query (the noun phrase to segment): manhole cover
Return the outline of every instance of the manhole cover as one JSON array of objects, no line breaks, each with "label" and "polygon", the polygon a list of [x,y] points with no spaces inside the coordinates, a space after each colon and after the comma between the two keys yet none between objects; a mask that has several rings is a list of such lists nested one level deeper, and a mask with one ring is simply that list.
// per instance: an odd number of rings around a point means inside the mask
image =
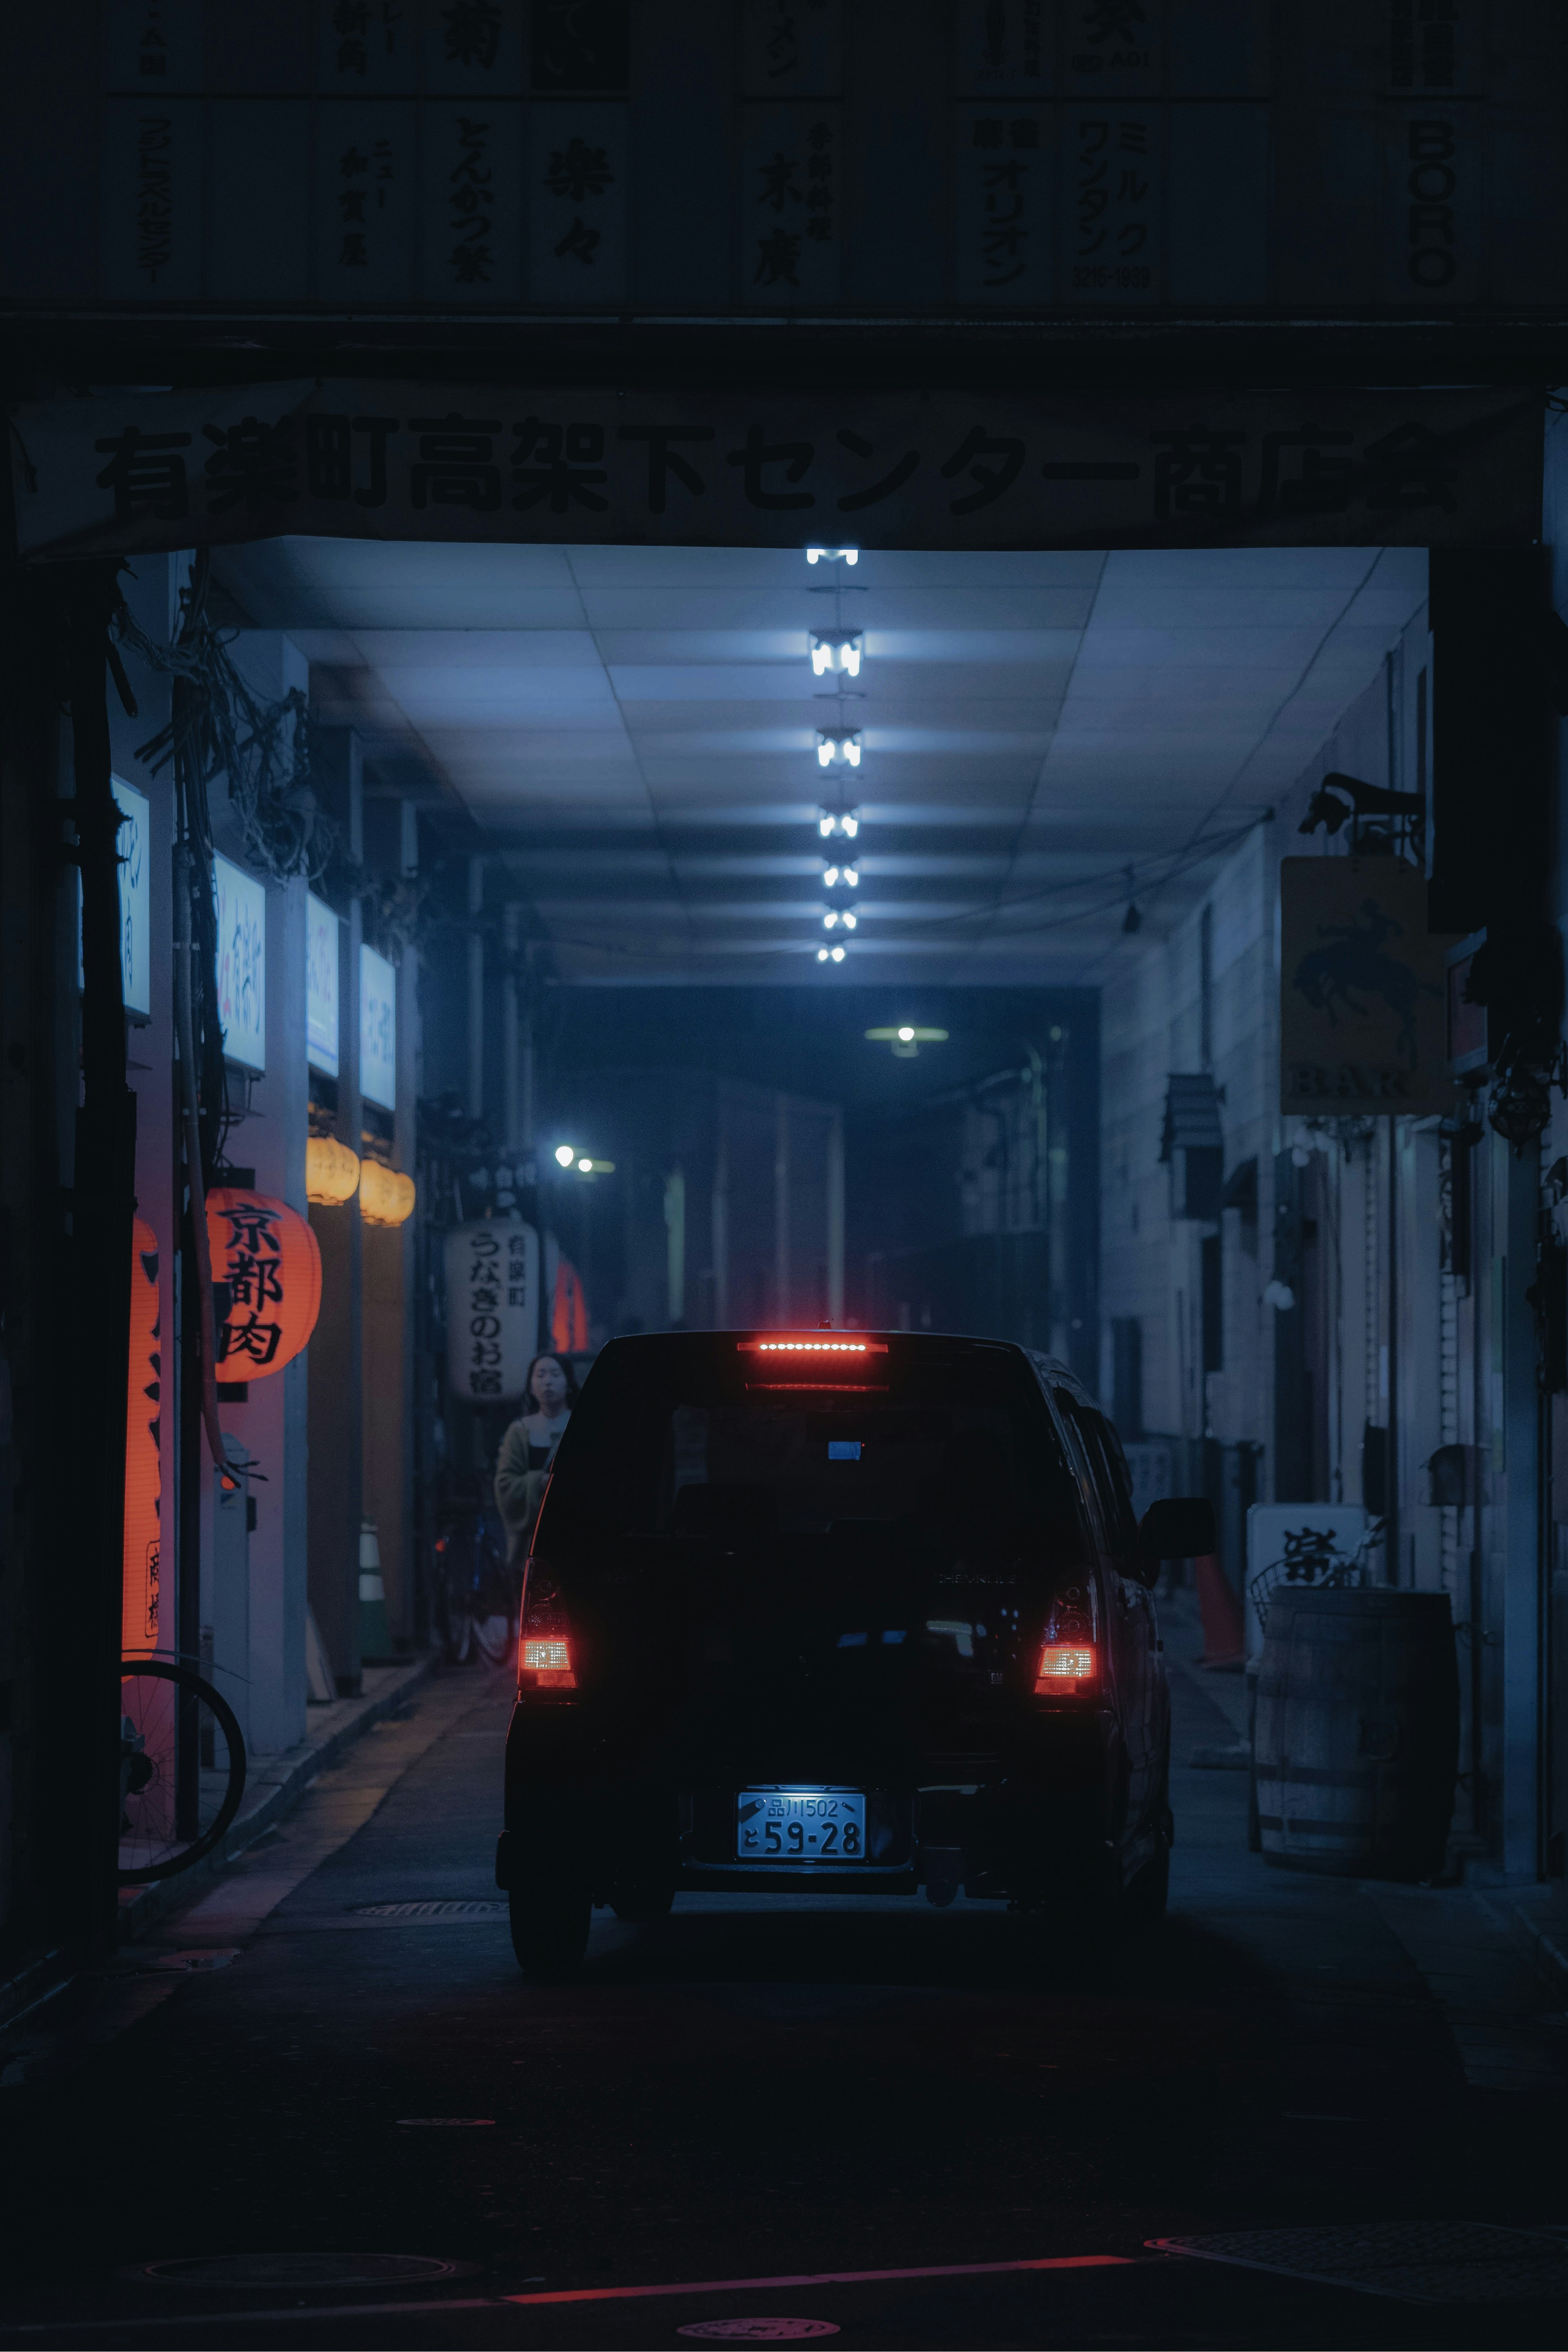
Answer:
[{"label": "manhole cover", "polygon": [[480,1899],[434,1899],[381,1902],[352,1906],[353,1915],[365,1917],[403,1920],[464,1920],[505,1917],[510,1907],[505,1901]]},{"label": "manhole cover", "polygon": [[682,2337],[707,2340],[763,2343],[815,2338],[839,2334],[837,2325],[815,2318],[763,2316],[759,2315],[697,2323],[680,2326],[676,2332]]},{"label": "manhole cover", "polygon": [[1525,2230],[1482,2224],[1444,2223],[1354,2225],[1212,2234],[1146,2242],[1155,2252],[1202,2258],[1422,2304],[1568,2300],[1568,2250],[1556,2229]]},{"label": "manhole cover", "polygon": [[363,2252],[279,2252],[178,2258],[141,2264],[121,2275],[169,2283],[215,2287],[281,2289],[289,2287],[328,2288],[341,2285],[421,2284],[462,2273],[474,2266],[437,2258]]}]

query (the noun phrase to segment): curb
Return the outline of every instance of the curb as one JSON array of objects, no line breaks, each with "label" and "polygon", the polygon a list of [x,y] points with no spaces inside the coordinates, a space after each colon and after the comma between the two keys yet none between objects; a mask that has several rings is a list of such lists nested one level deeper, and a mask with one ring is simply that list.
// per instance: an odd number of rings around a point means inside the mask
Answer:
[{"label": "curb", "polygon": [[1554,1891],[1549,1916],[1539,1916],[1545,1908],[1516,1898],[1507,1904],[1506,1926],[1511,1939],[1556,2001],[1568,2007],[1568,1934],[1563,1916],[1562,1899]]},{"label": "curb", "polygon": [[220,1845],[193,1869],[140,1886],[121,1889],[118,1937],[121,1944],[138,1941],[171,1912],[184,1907],[192,1890],[216,1877],[292,1810],[323,1771],[370,1727],[394,1711],[402,1700],[434,1675],[440,1654],[431,1651],[403,1665],[364,1671],[366,1688],[358,1699],[339,1701],[321,1712],[335,1717],[294,1748],[250,1767],[242,1809]]}]

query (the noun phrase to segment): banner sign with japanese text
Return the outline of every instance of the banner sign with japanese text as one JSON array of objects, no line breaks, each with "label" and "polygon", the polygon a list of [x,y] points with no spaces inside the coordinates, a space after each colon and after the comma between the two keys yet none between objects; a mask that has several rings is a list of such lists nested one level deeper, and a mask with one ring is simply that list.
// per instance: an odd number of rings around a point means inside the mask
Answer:
[{"label": "banner sign with japanese text", "polygon": [[1528,543],[1540,536],[1543,408],[1538,395],[1515,391],[1171,393],[1101,397],[955,392],[629,391],[316,381],[22,405],[12,436],[19,549],[25,555],[63,559],[239,542],[294,533],[389,541],[799,547],[818,539],[884,549],[1049,549],[1226,545]]},{"label": "banner sign with japanese text", "polygon": [[388,1111],[396,1110],[396,973],[393,965],[370,946],[362,944],[360,979],[360,1045],[359,1083],[363,1098]]},{"label": "banner sign with japanese text", "polygon": [[262,883],[218,854],[213,861],[218,930],[217,977],[218,1010],[226,1059],[255,1074],[266,1071],[266,891]]},{"label": "banner sign with japanese text", "polygon": [[339,919],[332,910],[311,893],[307,896],[306,942],[307,962],[306,983],[307,1059],[309,1066],[335,1080],[339,1074],[340,1045],[339,1024]]},{"label": "banner sign with japanese text", "polygon": [[480,1403],[521,1399],[539,1335],[540,1245],[536,1229],[513,1217],[478,1221],[449,1232],[445,1242],[448,1388],[455,1396]]},{"label": "banner sign with japanese text", "polygon": [[1281,860],[1280,1108],[1287,1113],[1331,1118],[1373,1114],[1426,1116],[1452,1110],[1454,1091],[1447,1059],[1445,958],[1453,940],[1426,930],[1426,879],[1417,868],[1394,856],[1303,856]]}]

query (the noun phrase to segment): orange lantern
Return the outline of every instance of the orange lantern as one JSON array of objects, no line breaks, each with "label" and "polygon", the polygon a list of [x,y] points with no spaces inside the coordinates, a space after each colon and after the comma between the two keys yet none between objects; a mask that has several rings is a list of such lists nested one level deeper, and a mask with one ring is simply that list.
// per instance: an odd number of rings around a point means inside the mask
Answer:
[{"label": "orange lantern", "polygon": [[206,1210],[213,1281],[223,1313],[217,1349],[218,1378],[231,1381],[248,1381],[279,1370],[307,1346],[315,1327],[321,1304],[321,1267],[319,1244],[307,1219],[282,1201],[237,1187],[218,1187],[207,1193]]},{"label": "orange lantern", "polygon": [[367,1158],[361,1168],[359,1191],[362,1217],[366,1224],[395,1228],[405,1223],[416,1206],[416,1190],[414,1180],[405,1173],[391,1170]]},{"label": "orange lantern", "polygon": [[126,1655],[151,1653],[160,1647],[161,1492],[160,1447],[161,1376],[158,1243],[153,1229],[138,1215],[133,1223],[122,1565],[122,1653]]},{"label": "orange lantern", "polygon": [[563,1353],[585,1350],[589,1346],[587,1308],[582,1280],[571,1262],[563,1256],[558,1262],[552,1310],[551,1342],[552,1350]]}]

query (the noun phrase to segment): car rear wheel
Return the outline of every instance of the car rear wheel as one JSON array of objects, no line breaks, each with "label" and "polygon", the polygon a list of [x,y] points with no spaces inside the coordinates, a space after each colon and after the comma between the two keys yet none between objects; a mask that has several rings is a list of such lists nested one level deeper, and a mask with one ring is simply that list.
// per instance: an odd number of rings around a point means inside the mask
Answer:
[{"label": "car rear wheel", "polygon": [[591,1924],[592,1903],[588,1887],[566,1879],[540,1874],[509,1889],[510,1927],[514,1953],[524,1977],[534,1982],[558,1982],[574,1976],[584,1955]]}]

